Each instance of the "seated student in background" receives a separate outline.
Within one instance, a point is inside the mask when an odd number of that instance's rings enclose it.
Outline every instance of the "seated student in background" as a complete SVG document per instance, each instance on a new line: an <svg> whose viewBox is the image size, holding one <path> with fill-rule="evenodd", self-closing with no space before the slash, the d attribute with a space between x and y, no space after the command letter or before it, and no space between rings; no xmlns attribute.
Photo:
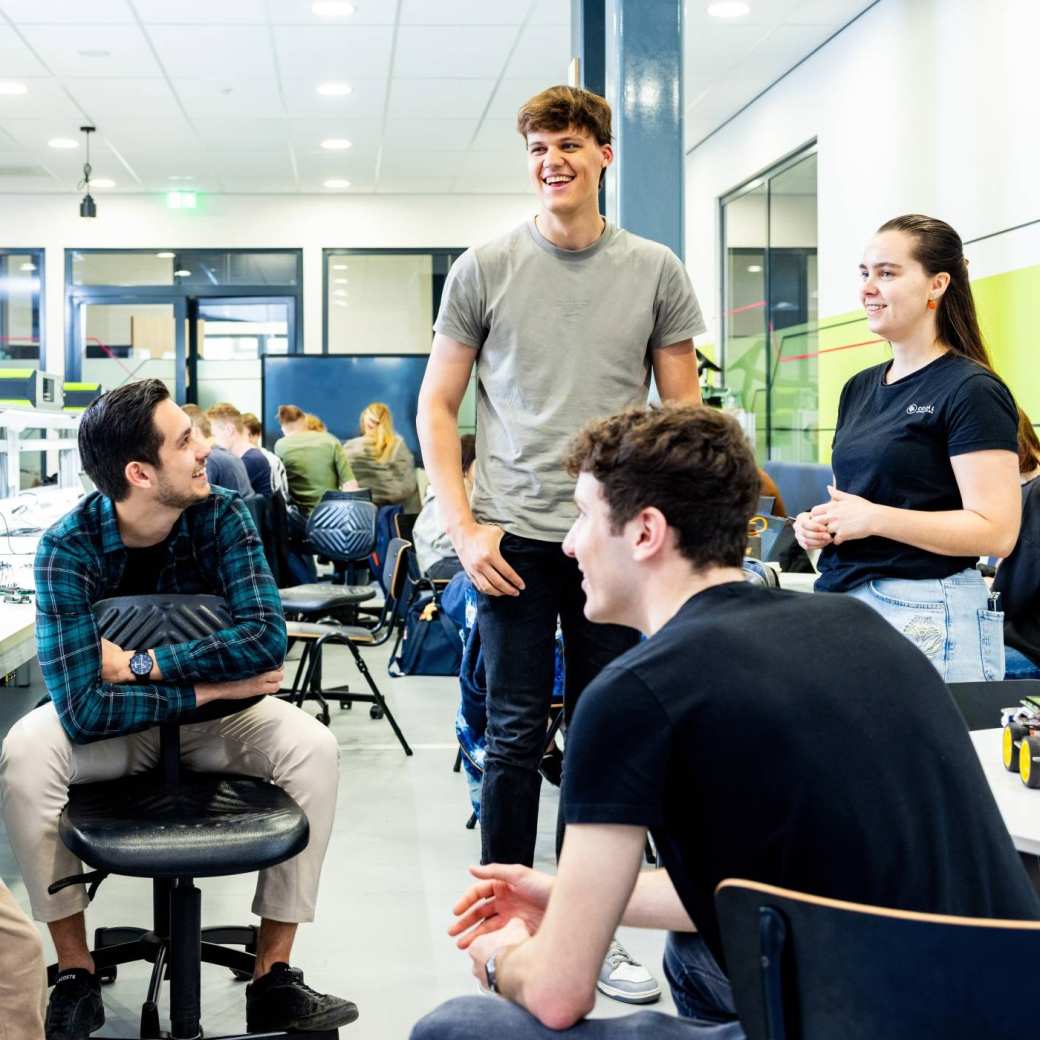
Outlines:
<svg viewBox="0 0 1040 1040"><path fill-rule="evenodd" d="M996 606L1004 613L1005 679L1040 679L1040 478L1040 443L1030 418L1019 408L1019 465L1021 485L1022 525L1018 541L1012 553L999 564L992 590L1000 595Z"/></svg>
<svg viewBox="0 0 1040 1040"><path fill-rule="evenodd" d="M289 503L289 492L287 476L284 464L278 456L264 447L262 441L262 425L258 417L252 413L242 413L242 418L246 434L251 445L262 453L270 466L272 492L281 492L285 502Z"/></svg>
<svg viewBox="0 0 1040 1040"><path fill-rule="evenodd" d="M414 458L404 441L394 430L390 409L382 402L371 402L360 415L360 436L346 441L344 446L359 486L371 489L373 502L377 505L401 505L405 512L418 512L419 506Z"/></svg>
<svg viewBox="0 0 1040 1040"><path fill-rule="evenodd" d="M892 360L857 373L842 389L832 453L834 484L828 501L798 515L794 530L804 550L819 549L817 591L847 592L869 604L922 650L947 682L1001 679L1004 670L1002 617L987 608L988 590L975 565L979 556L1007 556L1016 545L1021 513L1017 458L1018 410L1009 390L992 369L979 327L961 239L949 224L923 215L906 215L886 222L868 243L860 268L861 298L871 332L890 341Z"/></svg>
<svg viewBox="0 0 1040 1040"><path fill-rule="evenodd" d="M304 541L306 532L306 518L321 499L325 492L331 490L356 490L358 486L345 451L339 441L325 430L308 428L308 415L294 405L281 405L278 409L278 418L283 435L276 443L274 450L285 466L289 487L292 508L289 512L290 531L295 541Z"/></svg>
<svg viewBox="0 0 1040 1040"><path fill-rule="evenodd" d="M58 821L71 784L111 779L152 768L158 757L158 726L210 701L263 697L241 712L181 729L181 760L190 768L261 776L286 790L307 813L310 837L306 849L289 861L260 872L252 911L261 917L255 977L245 991L248 1031L332 1028L357 1018L354 1003L312 991L288 964L298 924L313 920L321 869L336 809L338 747L332 734L311 716L272 696L281 686L286 633L280 598L246 505L229 491L211 487L205 473L206 446L193 437L192 423L158 379L125 384L94 401L80 419L79 447L83 468L98 487L42 536L35 563L37 603L36 638L40 666L51 700L14 724L0 753L0 793L8 838L22 871L35 918L47 923L58 955L59 977L48 1002L47 1040L81 1040L104 1023L104 1010L85 930L86 891L78 884L50 895L48 885L83 869L58 836ZM234 624L206 638L163 648L121 647L99 638L92 607L102 598L158 592L217 594L226 600Z"/></svg>
<svg viewBox="0 0 1040 1040"><path fill-rule="evenodd" d="M733 876L843 900L903 909L983 917L1039 919L1040 904L996 807L968 733L946 687L924 656L879 616L852 597L770 590L744 582L741 568L748 521L758 501L759 481L751 448L734 419L704 406L666 405L592 422L579 434L567 461L579 514L563 546L582 570L589 620L637 627L648 638L605 667L583 693L568 732L562 796L567 828L556 877L520 865L494 864L470 868L477 881L456 904L453 928L481 986L493 985L505 1000L464 997L450 1001L416 1024L412 1040L494 1037L547 1040L552 1037L736 1040L744 1036L723 969L720 929L713 898L718 883ZM602 959L618 924L669 930L664 963L680 1018L652 1012L577 1024L592 1008ZM640 872L647 829L654 835L663 868ZM809 639L812 652L791 653Z"/></svg>
<svg viewBox="0 0 1040 1040"><path fill-rule="evenodd" d="M450 538L441 520L432 483L427 490L423 506L416 519L413 529L412 538L420 571L426 576L433 579L449 579L463 569ZM467 498L472 494L475 460L475 435L466 433L460 438L462 471Z"/></svg>
<svg viewBox="0 0 1040 1040"><path fill-rule="evenodd" d="M23 913L10 891L0 878L0 1040L44 1040L44 1021L43 1012L46 994L46 972L42 944L34 927Z"/></svg>
<svg viewBox="0 0 1040 1040"><path fill-rule="evenodd" d="M208 449L205 463L207 480L211 485L236 491L245 498L251 497L254 493L245 465L238 457L217 443L214 438L211 424L206 414L197 405L185 404L182 409L190 418L196 438Z"/></svg>
<svg viewBox="0 0 1040 1040"><path fill-rule="evenodd" d="M327 432L327 427L323 420L318 416L311 413L307 413L304 418L304 429L310 432Z"/></svg>
<svg viewBox="0 0 1040 1040"><path fill-rule="evenodd" d="M210 407L206 414L210 421L215 443L241 460L246 470L253 492L262 496L270 496L272 491L270 466L263 453L252 445L246 435L242 415L233 404L222 402Z"/></svg>

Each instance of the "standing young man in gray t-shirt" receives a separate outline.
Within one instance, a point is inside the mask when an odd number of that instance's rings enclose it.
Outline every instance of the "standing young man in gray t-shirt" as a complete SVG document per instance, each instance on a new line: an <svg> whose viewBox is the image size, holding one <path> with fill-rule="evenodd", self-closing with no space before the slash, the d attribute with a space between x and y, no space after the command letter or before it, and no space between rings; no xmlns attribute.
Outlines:
<svg viewBox="0 0 1040 1040"><path fill-rule="evenodd" d="M536 217L504 236L467 252L453 265L445 286L419 405L418 426L424 457L445 526L478 593L478 621L488 681L487 757L481 796L482 862L532 864L535 844L540 778L553 673L556 618L561 620L565 651L567 719L580 692L608 662L637 641L635 631L586 621L580 570L560 549L575 516L573 484L560 462L568 441L587 420L645 403L652 371L662 399L700 400L692 337L706 328L684 266L668 248L608 224L598 211L599 184L612 159L610 105L588 91L559 86L538 94L520 109L517 128L527 145L529 174L540 204ZM457 414L475 363L478 369L476 488L470 505L461 478Z"/></svg>

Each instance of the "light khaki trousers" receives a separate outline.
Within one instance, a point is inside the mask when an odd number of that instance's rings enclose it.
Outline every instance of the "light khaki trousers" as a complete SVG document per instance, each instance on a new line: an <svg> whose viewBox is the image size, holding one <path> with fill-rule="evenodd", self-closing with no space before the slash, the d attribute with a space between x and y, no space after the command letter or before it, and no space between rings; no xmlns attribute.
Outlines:
<svg viewBox="0 0 1040 1040"><path fill-rule="evenodd" d="M6 885L0 879L0 1040L44 1040L43 1013L46 985L46 975L41 941L35 929L20 908Z"/></svg>
<svg viewBox="0 0 1040 1040"><path fill-rule="evenodd" d="M334 818L338 781L338 745L332 734L313 717L283 701L268 697L238 714L181 728L181 762L199 772L236 773L258 777L282 787L308 815L310 835L308 847L293 859L260 872L252 908L256 915L283 922L298 923L313 921L321 870ZM43 923L60 920L87 908L86 887L77 884L50 896L46 889L53 881L82 872L81 862L60 841L57 824L72 784L109 780L150 769L158 759L158 728L84 745L70 743L50 702L19 720L8 734L0 754L0 798L8 836L24 878L34 917Z"/></svg>

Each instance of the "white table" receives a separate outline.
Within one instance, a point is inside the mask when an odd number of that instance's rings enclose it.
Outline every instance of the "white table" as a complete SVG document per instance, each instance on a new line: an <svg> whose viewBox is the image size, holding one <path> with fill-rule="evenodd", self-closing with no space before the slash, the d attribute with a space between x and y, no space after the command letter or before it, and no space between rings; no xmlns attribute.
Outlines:
<svg viewBox="0 0 1040 1040"><path fill-rule="evenodd" d="M13 671L33 658L36 652L35 635L35 604L17 605L0 602L0 676Z"/></svg>
<svg viewBox="0 0 1040 1040"><path fill-rule="evenodd" d="M810 593L814 592L814 585L819 575L815 573L804 573L779 571L778 575L781 589Z"/></svg>
<svg viewBox="0 0 1040 1040"><path fill-rule="evenodd" d="M1002 764L1002 728L973 731L971 736L988 782L1007 828L1018 851L1040 856L1040 789L1030 789L1023 784L1018 774L1008 772Z"/></svg>

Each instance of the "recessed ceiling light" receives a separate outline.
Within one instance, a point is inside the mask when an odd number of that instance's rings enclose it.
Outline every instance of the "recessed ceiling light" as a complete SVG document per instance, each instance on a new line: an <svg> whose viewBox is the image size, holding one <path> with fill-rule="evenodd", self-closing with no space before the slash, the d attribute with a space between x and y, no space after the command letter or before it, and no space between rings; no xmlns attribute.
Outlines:
<svg viewBox="0 0 1040 1040"><path fill-rule="evenodd" d="M346 17L355 14L355 9L353 4L342 0L321 0L312 4L312 12L320 17Z"/></svg>
<svg viewBox="0 0 1040 1040"><path fill-rule="evenodd" d="M62 150L74 149L78 147L78 143L76 140L67 138L53 138L48 141L48 145L52 148Z"/></svg>
<svg viewBox="0 0 1040 1040"><path fill-rule="evenodd" d="M110 57L111 53L109 50L92 48L78 50L77 53L81 56L87 58L96 59Z"/></svg>
<svg viewBox="0 0 1040 1040"><path fill-rule="evenodd" d="M28 92L28 88L26 84L14 81L0 81L0 95L6 95L10 96L19 95L23 95Z"/></svg>
<svg viewBox="0 0 1040 1040"><path fill-rule="evenodd" d="M341 138L324 139L321 143L321 148L328 150L345 150L351 148L352 144L349 140Z"/></svg>
<svg viewBox="0 0 1040 1040"><path fill-rule="evenodd" d="M349 284L349 280L346 278L335 278L334 280L335 284L344 285Z"/></svg>
<svg viewBox="0 0 1040 1040"><path fill-rule="evenodd" d="M190 181L195 179L193 175L172 175L168 177L168 180L175 182L180 181Z"/></svg>
<svg viewBox="0 0 1040 1040"><path fill-rule="evenodd" d="M750 265L746 268L748 273L761 273L763 269L761 265Z"/></svg>
<svg viewBox="0 0 1040 1040"><path fill-rule="evenodd" d="M179 269L174 272L174 277L187 277L191 275L191 271L187 269Z"/></svg>
<svg viewBox="0 0 1040 1040"><path fill-rule="evenodd" d="M175 257L175 253L171 251L161 251L156 254L157 257L166 259Z"/></svg>
<svg viewBox="0 0 1040 1040"><path fill-rule="evenodd" d="M351 183L349 180L338 178L331 179L328 179L323 182L324 187L331 189L346 189L350 187Z"/></svg>
<svg viewBox="0 0 1040 1040"><path fill-rule="evenodd" d="M38 269L36 267L32 262L25 262L20 265L19 270L25 272L32 272Z"/></svg>
<svg viewBox="0 0 1040 1040"><path fill-rule="evenodd" d="M711 16L721 18L735 18L745 16L750 13L750 6L746 3L739 0L721 0L711 4L707 7L707 13Z"/></svg>
<svg viewBox="0 0 1040 1040"><path fill-rule="evenodd" d="M332 265L334 270L341 270L343 271L348 270L348 265L344 264L337 263Z"/></svg>
<svg viewBox="0 0 1040 1040"><path fill-rule="evenodd" d="M344 96L349 95L352 91L350 84L343 82L327 82L319 85L316 89L320 96Z"/></svg>
<svg viewBox="0 0 1040 1040"><path fill-rule="evenodd" d="M92 187L103 188L112 188L116 186L116 182L109 178L98 178L96 179L92 179L90 183Z"/></svg>

